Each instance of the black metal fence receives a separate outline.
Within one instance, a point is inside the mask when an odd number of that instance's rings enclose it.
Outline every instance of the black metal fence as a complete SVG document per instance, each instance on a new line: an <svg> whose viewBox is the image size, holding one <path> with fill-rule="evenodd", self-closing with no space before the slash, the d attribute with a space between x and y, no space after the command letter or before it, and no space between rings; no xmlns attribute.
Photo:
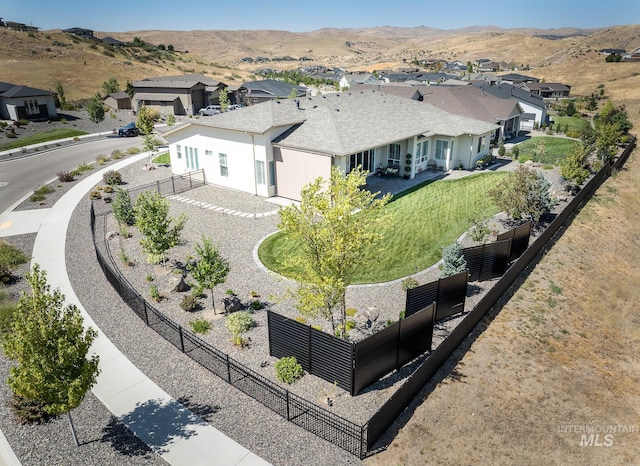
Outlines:
<svg viewBox="0 0 640 466"><path fill-rule="evenodd" d="M359 425L322 408L294 394L247 368L164 316L144 300L117 270L106 245L96 242L95 229L96 215L92 204L90 219L97 259L107 279L133 311L150 326L174 345L204 367L289 421L361 458L373 447L375 443L458 347L531 261L553 237L563 224L610 173L612 169L620 169L637 143L634 136L628 145L612 166L606 165L583 187L577 195L534 242L523 250L524 227L511 238L505 238L510 244L509 259L519 252L521 254L471 311L461 319L455 328L364 425ZM416 330L430 324L433 331L433 321L458 307L454 304L439 314L436 305L422 313L407 316L404 333L401 322L396 323L399 333L410 344L392 355L384 355L391 362L407 361L412 352L425 353L427 344L431 348L431 338L416 342ZM390 341L400 341L392 329L378 338ZM436 282L437 288L432 283L429 293L437 297L440 284ZM310 337L307 341L303 335L298 343L312 345ZM371 355L363 344L361 354ZM360 360L363 369L367 364L363 355ZM298 345L290 344L289 349L301 349ZM160 193L163 185L156 185ZM302 351L299 361L305 359ZM356 349L354 359L359 357ZM100 252L104 247L106 254ZM467 279L465 272L465 288Z"/></svg>
<svg viewBox="0 0 640 466"><path fill-rule="evenodd" d="M410 317L399 321L357 343L349 342L268 310L269 355L279 358L294 356L304 370L346 390L353 396L369 385L388 373L399 368L407 362L430 350L432 341L435 303L430 304Z"/></svg>
<svg viewBox="0 0 640 466"><path fill-rule="evenodd" d="M455 275L429 283L407 290L406 296L405 317L410 316L434 302L436 303L436 315L435 320L438 321L463 311L466 298L466 294L468 277L468 270Z"/></svg>
<svg viewBox="0 0 640 466"><path fill-rule="evenodd" d="M507 262L511 262L518 258L528 248L532 226L532 222L529 221L521 225L497 236L496 241L511 240L510 254Z"/></svg>

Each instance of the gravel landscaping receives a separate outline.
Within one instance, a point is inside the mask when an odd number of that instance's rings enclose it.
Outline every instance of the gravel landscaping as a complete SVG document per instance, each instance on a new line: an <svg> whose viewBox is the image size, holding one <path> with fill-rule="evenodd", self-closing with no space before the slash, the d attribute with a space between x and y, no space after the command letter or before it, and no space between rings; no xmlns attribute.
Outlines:
<svg viewBox="0 0 640 466"><path fill-rule="evenodd" d="M127 357L165 390L230 437L274 464L357 464L359 460L339 448L288 422L220 379L181 353L144 324L121 300L105 279L96 262L89 229L89 202L88 195L77 207L72 218L67 239L67 269L75 292L101 329ZM257 197L206 185L183 194L184 198L261 216L242 217L196 206L192 203L171 200L171 215L186 212L188 218L183 237L186 241L170 252L170 257L183 263L202 234L219 244L223 255L231 260L231 271L226 282L213 291L219 313L226 288L231 288L246 303L253 299L250 292L256 292L267 307L290 317L298 315L291 302L276 301L275 296L282 296L289 282L267 272L256 263L254 249L261 239L277 230L278 215L270 215L278 206ZM164 299L155 306L173 320L188 328L190 320L201 315L213 321L213 329L203 338L238 361L264 376L275 381L273 365L277 359L268 356L266 313L263 309L253 314L258 325L244 336L251 338L249 348L239 349L231 345L223 317L213 314L210 295L200 300L204 309L189 314L178 307L183 294L166 291ZM397 373L390 374L354 398L340 389L335 390L335 403L330 410L357 423L364 423L424 358L420 358ZM131 228L133 238L123 239L117 236L110 241L114 261L140 293L150 302L148 276L161 288L167 276L163 268L149 265L139 248L135 229ZM384 285L361 285L348 288L347 304L361 311L375 305L380 311L379 323L397 319L404 306L404 292L399 279ZM91 414L87 414L87 434L93 439L90 445L97 449L94 458L118 458L122 461L122 450L110 441L97 441L100 426L109 426L114 421L102 405L90 395L77 410L78 418L89 405ZM148 172L140 161L120 171L129 187L133 187L170 176L170 169L163 167ZM289 389L319 405L321 392L332 390L332 384L307 374ZM2 430L20 458L33 442L21 442L20 427L9 420L10 413L5 408L2 412ZM435 325L434 348L454 328L460 316ZM470 288L467 304L468 310L492 283L485 282ZM435 280L439 273L436 266L413 275L420 284ZM75 183L63 183L47 200L45 207L54 202ZM131 461L162 461L147 451ZM121 247L136 266L126 268L120 260ZM125 444L135 443L125 429L119 436ZM47 463L48 456L35 456L43 461L23 464L63 464L54 461ZM64 444L65 429L58 427L59 443ZM353 339L363 338L367 332L352 331ZM32 244L34 235L24 235L23 241ZM1 370L5 376L9 364L3 360ZM116 223L109 223L108 230L117 231ZM35 208L26 201L18 208ZM96 206L106 209L108 205L99 200ZM326 327L327 322L308 322ZM45 435L45 427L37 426L38 431ZM89 461L72 462L76 464L93 464ZM145 450L138 445L134 450ZM77 425L81 437L82 428Z"/></svg>

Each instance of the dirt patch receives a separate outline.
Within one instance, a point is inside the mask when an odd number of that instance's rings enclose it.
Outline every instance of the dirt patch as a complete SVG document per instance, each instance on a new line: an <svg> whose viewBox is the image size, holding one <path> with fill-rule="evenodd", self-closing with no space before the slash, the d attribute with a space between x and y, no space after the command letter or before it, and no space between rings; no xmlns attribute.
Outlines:
<svg viewBox="0 0 640 466"><path fill-rule="evenodd" d="M633 464L640 455L640 367L637 356L640 345L640 319L636 304L640 298L640 270L636 265L640 257L640 208L636 200L640 186L640 166L636 150L625 169L605 182L557 242L535 266L504 307L494 309L454 357L418 399L420 404L400 419L386 435L380 453L365 461L370 464L537 464L541 457L551 464Z"/></svg>

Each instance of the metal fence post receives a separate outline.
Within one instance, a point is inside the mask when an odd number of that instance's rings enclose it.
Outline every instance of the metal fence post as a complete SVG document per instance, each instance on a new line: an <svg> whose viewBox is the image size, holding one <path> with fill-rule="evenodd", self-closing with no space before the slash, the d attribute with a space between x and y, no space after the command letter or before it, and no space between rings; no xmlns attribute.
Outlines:
<svg viewBox="0 0 640 466"><path fill-rule="evenodd" d="M286 405L287 421L290 421L290 405L289 392L290 391L286 390Z"/></svg>
<svg viewBox="0 0 640 466"><path fill-rule="evenodd" d="M171 178L172 188L172 192L175 196L176 193L175 186L175 180L173 176Z"/></svg>
<svg viewBox="0 0 640 466"><path fill-rule="evenodd" d="M182 327L180 326L178 326L179 335L180 341L181 350L184 354L185 351L184 344Z"/></svg>
<svg viewBox="0 0 640 466"><path fill-rule="evenodd" d="M229 356L227 353L226 356L227 376L227 382L232 385L231 380L230 367Z"/></svg>
<svg viewBox="0 0 640 466"><path fill-rule="evenodd" d="M189 183L191 189L193 187L192 182L191 172L189 172Z"/></svg>
<svg viewBox="0 0 640 466"><path fill-rule="evenodd" d="M156 188L158 193L161 194L160 182L158 179L156 182Z"/></svg>
<svg viewBox="0 0 640 466"><path fill-rule="evenodd" d="M149 326L149 322L147 309L146 302L145 300L142 300L143 304L144 315L145 319L146 325Z"/></svg>

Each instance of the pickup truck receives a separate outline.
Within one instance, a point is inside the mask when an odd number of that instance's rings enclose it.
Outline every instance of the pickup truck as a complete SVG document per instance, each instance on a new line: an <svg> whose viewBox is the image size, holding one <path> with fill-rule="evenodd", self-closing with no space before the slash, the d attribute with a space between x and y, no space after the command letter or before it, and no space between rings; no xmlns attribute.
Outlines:
<svg viewBox="0 0 640 466"><path fill-rule="evenodd" d="M208 116L215 115L221 113L221 107L218 105L210 105L201 109L197 112L202 116Z"/></svg>

